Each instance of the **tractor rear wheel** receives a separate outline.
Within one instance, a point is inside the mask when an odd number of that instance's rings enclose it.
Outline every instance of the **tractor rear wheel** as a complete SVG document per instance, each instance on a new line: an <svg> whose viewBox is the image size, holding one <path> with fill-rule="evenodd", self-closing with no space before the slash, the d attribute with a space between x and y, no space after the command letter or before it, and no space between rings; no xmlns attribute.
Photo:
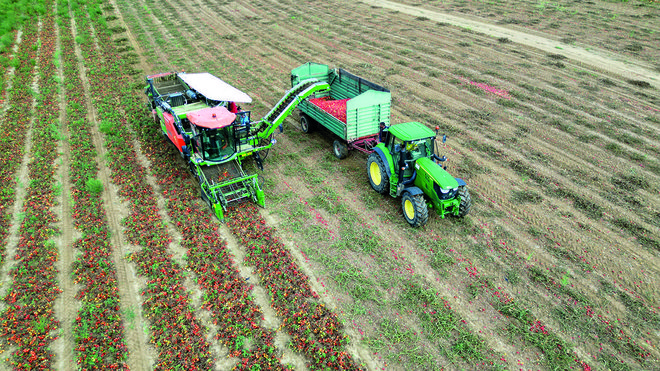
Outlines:
<svg viewBox="0 0 660 371"><path fill-rule="evenodd" d="M469 191L467 186L460 186L458 191L458 195L460 198L459 212L458 215L459 217L463 217L470 213L471 205L471 199Z"/></svg>
<svg viewBox="0 0 660 371"><path fill-rule="evenodd" d="M371 185L373 189L377 192L381 194L386 194L389 190L389 177L386 171L385 166L381 158L377 153L374 152L369 155L367 162L367 174Z"/></svg>
<svg viewBox="0 0 660 371"><path fill-rule="evenodd" d="M333 148L335 156L339 159L343 159L347 157L348 153L348 146L344 142L337 140L335 140L333 144Z"/></svg>
<svg viewBox="0 0 660 371"><path fill-rule="evenodd" d="M423 195L421 194L412 195L411 193L407 191L403 193L402 204L403 213L406 220L412 227L416 228L425 225L428 220L428 208Z"/></svg>
<svg viewBox="0 0 660 371"><path fill-rule="evenodd" d="M307 115L303 114L300 117L301 130L305 133L310 133L312 130L312 121Z"/></svg>

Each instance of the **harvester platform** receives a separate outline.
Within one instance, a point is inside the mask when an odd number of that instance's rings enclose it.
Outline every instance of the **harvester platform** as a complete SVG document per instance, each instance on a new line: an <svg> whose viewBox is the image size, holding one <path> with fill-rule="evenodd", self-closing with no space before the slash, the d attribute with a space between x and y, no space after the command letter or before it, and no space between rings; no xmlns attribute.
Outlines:
<svg viewBox="0 0 660 371"><path fill-rule="evenodd" d="M248 182L252 182L251 178L247 176L240 165L237 161L230 161L222 164L201 167L205 177L212 189L217 189L224 199L224 204L227 205L245 199L250 199L252 196Z"/></svg>

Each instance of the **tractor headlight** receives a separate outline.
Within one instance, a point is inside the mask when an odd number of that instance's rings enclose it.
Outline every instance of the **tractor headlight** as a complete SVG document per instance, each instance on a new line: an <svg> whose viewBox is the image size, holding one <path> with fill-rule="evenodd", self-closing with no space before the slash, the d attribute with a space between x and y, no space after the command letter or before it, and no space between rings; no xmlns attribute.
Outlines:
<svg viewBox="0 0 660 371"><path fill-rule="evenodd" d="M446 189L441 187L436 183L434 187L438 196L441 200L446 200L451 199L455 197L458 190L458 188L448 188Z"/></svg>

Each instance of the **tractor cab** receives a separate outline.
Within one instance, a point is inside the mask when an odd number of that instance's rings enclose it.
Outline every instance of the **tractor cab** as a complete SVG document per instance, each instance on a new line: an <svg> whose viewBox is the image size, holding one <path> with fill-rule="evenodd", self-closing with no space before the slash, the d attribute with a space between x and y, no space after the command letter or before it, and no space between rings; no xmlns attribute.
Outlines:
<svg viewBox="0 0 660 371"><path fill-rule="evenodd" d="M205 162L214 163L221 162L232 157L236 152L235 130L234 125L237 115L228 111L227 108L220 106L200 110L188 113L187 117L191 124L191 129L193 134L192 141L192 152L199 162Z"/></svg>
<svg viewBox="0 0 660 371"><path fill-rule="evenodd" d="M435 133L426 126L413 122L390 126L387 130L385 137L385 143L388 150L392 157L393 163L401 181L405 183L414 181L415 173L414 163L419 159L434 156L434 147Z"/></svg>

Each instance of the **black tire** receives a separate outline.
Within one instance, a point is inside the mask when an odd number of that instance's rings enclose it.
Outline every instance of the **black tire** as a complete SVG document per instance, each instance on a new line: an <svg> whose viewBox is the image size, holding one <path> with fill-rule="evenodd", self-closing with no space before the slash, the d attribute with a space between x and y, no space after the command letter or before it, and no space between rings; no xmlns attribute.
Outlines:
<svg viewBox="0 0 660 371"><path fill-rule="evenodd" d="M470 213L471 207L471 199L469 191L467 186L460 186L458 192L458 197L460 197L460 201L458 217L463 217Z"/></svg>
<svg viewBox="0 0 660 371"><path fill-rule="evenodd" d="M335 140L333 144L333 151L335 155L338 159L343 159L347 157L348 153L348 146L344 142L337 140Z"/></svg>
<svg viewBox="0 0 660 371"><path fill-rule="evenodd" d="M312 119L310 118L306 115L302 114L300 117L301 130L305 133L309 133L314 130L313 129Z"/></svg>
<svg viewBox="0 0 660 371"><path fill-rule="evenodd" d="M403 192L402 201L402 211L407 222L414 228L420 227L426 224L428 220L428 208L426 203L422 194L413 195L409 192Z"/></svg>
<svg viewBox="0 0 660 371"><path fill-rule="evenodd" d="M389 190L389 177L386 171L386 169L381 158L377 153L373 152L369 156L367 160L367 164L366 168L368 177L371 185L373 189L377 192L381 194L386 194Z"/></svg>

